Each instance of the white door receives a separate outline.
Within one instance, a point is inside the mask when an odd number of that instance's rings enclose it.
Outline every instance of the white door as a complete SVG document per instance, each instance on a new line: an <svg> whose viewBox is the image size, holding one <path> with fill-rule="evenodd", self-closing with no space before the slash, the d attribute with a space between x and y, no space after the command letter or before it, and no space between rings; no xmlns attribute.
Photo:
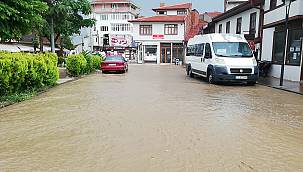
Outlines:
<svg viewBox="0 0 303 172"><path fill-rule="evenodd" d="M138 63L141 64L143 63L143 56L144 55L143 51L144 53L143 49L143 45L142 44L138 46Z"/></svg>
<svg viewBox="0 0 303 172"><path fill-rule="evenodd" d="M209 43L206 43L205 45L205 49L202 62L202 71L204 76L208 75L207 74L207 70L208 66L211 62L212 58L212 54L211 47Z"/></svg>

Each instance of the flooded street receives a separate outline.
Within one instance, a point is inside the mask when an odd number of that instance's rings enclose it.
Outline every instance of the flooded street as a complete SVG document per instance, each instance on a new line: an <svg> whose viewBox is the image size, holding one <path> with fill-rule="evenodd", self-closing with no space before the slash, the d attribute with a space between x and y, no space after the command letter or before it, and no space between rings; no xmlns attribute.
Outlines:
<svg viewBox="0 0 303 172"><path fill-rule="evenodd" d="M0 171L43 171L132 172L270 172L298 172L303 171L303 97L298 95L262 86L226 86L210 85L200 79L193 79L186 76L183 68L175 66L137 65L130 65L129 74L111 75L95 74L76 81L59 86L31 100L0 109Z"/></svg>

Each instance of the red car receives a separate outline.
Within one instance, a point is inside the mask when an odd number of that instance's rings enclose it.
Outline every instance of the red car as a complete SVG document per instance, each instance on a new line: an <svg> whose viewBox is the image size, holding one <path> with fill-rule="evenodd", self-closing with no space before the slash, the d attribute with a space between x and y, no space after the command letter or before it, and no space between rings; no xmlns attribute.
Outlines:
<svg viewBox="0 0 303 172"><path fill-rule="evenodd" d="M101 64L101 69L103 73L110 72L120 72L124 73L128 71L128 64L124 57L122 56L107 56L103 62Z"/></svg>

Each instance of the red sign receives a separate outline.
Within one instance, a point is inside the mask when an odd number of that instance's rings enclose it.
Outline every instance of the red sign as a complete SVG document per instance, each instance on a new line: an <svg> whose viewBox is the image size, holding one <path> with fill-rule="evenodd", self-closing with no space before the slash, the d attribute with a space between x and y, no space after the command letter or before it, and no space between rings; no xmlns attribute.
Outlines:
<svg viewBox="0 0 303 172"><path fill-rule="evenodd" d="M254 41L248 41L250 47L254 52L255 50L255 45Z"/></svg>
<svg viewBox="0 0 303 172"><path fill-rule="evenodd" d="M152 35L153 39L164 39L164 35L158 34L154 34L156 35Z"/></svg>

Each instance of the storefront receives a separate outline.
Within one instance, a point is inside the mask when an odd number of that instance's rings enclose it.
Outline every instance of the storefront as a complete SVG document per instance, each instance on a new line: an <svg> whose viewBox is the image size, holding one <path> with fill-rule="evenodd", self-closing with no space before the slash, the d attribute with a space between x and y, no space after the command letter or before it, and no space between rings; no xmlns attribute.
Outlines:
<svg viewBox="0 0 303 172"><path fill-rule="evenodd" d="M287 44L285 64L285 73L286 79L297 81L303 81L303 74L302 55L303 31L302 24L303 24L302 20L294 20L289 23L289 29L287 35ZM283 24L281 25L277 25L274 30L273 37L272 59L273 67L272 73L278 77L280 74L280 67L283 63L284 61L284 57L283 57L285 49L285 35L284 26Z"/></svg>

